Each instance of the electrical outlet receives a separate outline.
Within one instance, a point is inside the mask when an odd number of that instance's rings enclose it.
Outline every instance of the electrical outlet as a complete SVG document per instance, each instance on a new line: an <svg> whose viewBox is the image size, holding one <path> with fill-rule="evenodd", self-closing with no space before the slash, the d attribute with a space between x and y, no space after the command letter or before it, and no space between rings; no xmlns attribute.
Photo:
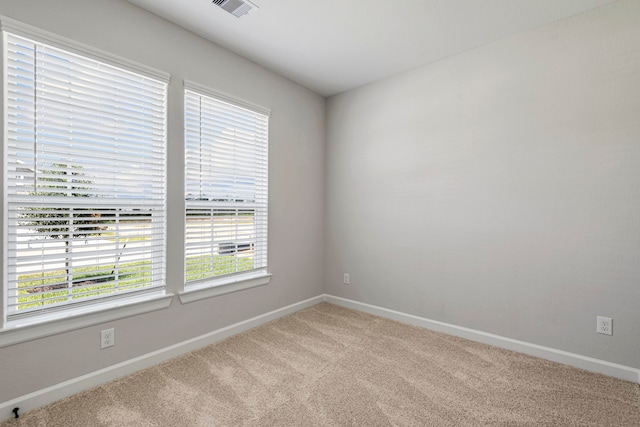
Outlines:
<svg viewBox="0 0 640 427"><path fill-rule="evenodd" d="M344 284L350 284L350 274L348 273L344 273L344 278L343 280Z"/></svg>
<svg viewBox="0 0 640 427"><path fill-rule="evenodd" d="M600 316L597 316L597 333L609 335L612 335L612 318Z"/></svg>
<svg viewBox="0 0 640 427"><path fill-rule="evenodd" d="M107 348L115 345L115 339L114 328L109 328L111 329L102 330L101 333L101 349Z"/></svg>

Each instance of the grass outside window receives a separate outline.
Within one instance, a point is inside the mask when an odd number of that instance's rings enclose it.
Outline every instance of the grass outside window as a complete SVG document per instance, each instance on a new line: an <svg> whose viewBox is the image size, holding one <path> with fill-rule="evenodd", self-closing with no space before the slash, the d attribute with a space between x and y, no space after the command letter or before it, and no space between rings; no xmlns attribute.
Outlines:
<svg viewBox="0 0 640 427"><path fill-rule="evenodd" d="M71 287L68 282L60 280L66 276L64 269L42 273L23 274L18 276L19 285L18 292L18 311L27 311L65 302L71 300L79 301L85 299L90 299L111 294L122 293L143 287L151 281L152 266L150 261L125 262L119 265L117 276L117 287L113 283L116 279L112 271L112 265L91 266L74 268ZM223 255L192 257L187 260L187 267L186 274L187 280L197 280L211 277L213 275L220 276L241 271L247 271L253 269L253 259L245 256Z"/></svg>

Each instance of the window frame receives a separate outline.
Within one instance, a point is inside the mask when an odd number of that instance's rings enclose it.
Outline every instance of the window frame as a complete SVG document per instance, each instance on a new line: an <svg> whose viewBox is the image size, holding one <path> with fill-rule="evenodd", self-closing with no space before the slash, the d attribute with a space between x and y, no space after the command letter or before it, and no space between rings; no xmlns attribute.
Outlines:
<svg viewBox="0 0 640 427"><path fill-rule="evenodd" d="M270 116L270 110L246 101L240 100L197 83L184 79L183 92L183 103L184 109L183 113L185 166L185 192L187 187L186 176L188 172L187 167L187 92L191 92L196 95L211 98L220 102L265 116L267 129L265 143L265 164L264 168L266 197L264 211L264 241L265 261L264 266L255 269L224 275L211 277L196 281L187 281L186 261L187 257L187 214L188 205L185 194L184 224L185 230L184 259L184 290L178 293L180 300L184 304L200 300L269 284L272 276L268 271L268 197L268 171L269 167L268 158L269 142L268 127ZM210 205L213 210L215 202L211 202Z"/></svg>
<svg viewBox="0 0 640 427"><path fill-rule="evenodd" d="M0 275L4 282L2 289L2 303L0 307L0 347L34 339L121 318L167 308L171 303L173 294L166 291L166 284L161 289L142 295L135 295L107 301L99 300L93 303L28 317L8 320L7 306L8 302L8 267L8 197L3 190L2 199L3 212L0 219L2 229L3 249ZM164 110L164 143L165 155L163 175L165 199L163 213L165 218L164 247L165 258L164 265L166 269L166 199L167 163L166 159L168 114L168 94L170 74L111 54L20 22L4 16L0 16L0 29L2 33L2 76L3 100L7 99L8 94L7 81L7 59L5 55L7 44L7 33L49 46L156 80L164 84L163 96ZM8 137L7 114L7 102L2 102L2 127L3 143L1 154L3 165L3 187L7 186L7 143Z"/></svg>

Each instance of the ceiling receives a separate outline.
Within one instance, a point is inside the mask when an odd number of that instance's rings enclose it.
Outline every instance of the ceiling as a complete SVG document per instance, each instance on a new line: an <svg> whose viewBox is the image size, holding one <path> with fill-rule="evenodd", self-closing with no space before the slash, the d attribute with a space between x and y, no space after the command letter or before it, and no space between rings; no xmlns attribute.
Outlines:
<svg viewBox="0 0 640 427"><path fill-rule="evenodd" d="M209 0L127 0L132 3L241 55L298 83L324 96L330 96L440 59L610 3L616 0L250 0L260 8L239 19L215 5Z"/></svg>

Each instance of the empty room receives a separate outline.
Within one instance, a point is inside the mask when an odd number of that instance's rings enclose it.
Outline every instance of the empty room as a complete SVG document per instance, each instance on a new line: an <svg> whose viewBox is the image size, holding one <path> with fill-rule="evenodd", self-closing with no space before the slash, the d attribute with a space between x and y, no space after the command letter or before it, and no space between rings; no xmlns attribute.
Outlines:
<svg viewBox="0 0 640 427"><path fill-rule="evenodd" d="M0 0L2 40L2 203L0 251L0 426L431 426L541 425L640 426L640 0Z"/></svg>

